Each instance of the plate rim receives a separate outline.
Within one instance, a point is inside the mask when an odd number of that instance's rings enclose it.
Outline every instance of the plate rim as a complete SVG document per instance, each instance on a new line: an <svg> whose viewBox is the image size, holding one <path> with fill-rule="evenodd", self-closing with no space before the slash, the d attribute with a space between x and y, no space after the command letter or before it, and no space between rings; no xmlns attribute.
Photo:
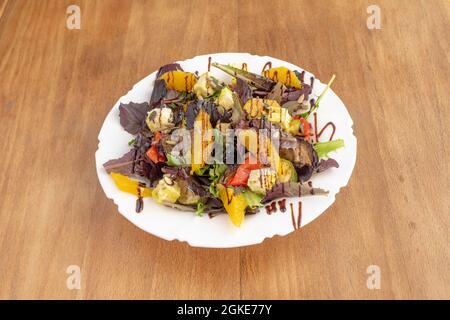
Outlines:
<svg viewBox="0 0 450 320"><path fill-rule="evenodd" d="M285 236L297 230L286 230L286 232L279 232L275 231L274 233L261 236L248 243L233 245L207 245L209 244L202 245L198 243L191 243L191 240L178 236L168 237L167 235L152 231L147 230L141 225L131 219L121 211L120 205L113 196L108 195L105 187L103 184L100 171L102 167L98 165L98 156L100 152L102 142L101 139L102 132L108 120L112 115L117 106L125 98L140 84L146 80L155 76L158 70L155 70L135 83L125 94L119 97L107 114L102 124L97 138L98 142L97 148L95 155L97 177L99 182L106 197L111 200L117 206L117 210L123 217L141 230L156 237L169 241L176 240L180 242L186 242L189 246L201 248L221 249L243 247L260 244L266 239L272 238L276 236ZM341 192L341 189L347 186L352 176L356 164L357 152L357 139L354 132L354 123L346 106L338 95L330 88L330 90L344 107L351 122L349 128L351 136L354 141L354 151L351 158L349 174L344 184L340 185L333 195L332 203L313 219L302 225L300 229L304 227L321 216L326 213L336 200L337 195ZM265 56L244 52L218 52L199 55L184 60L180 60L173 62L183 64L196 59L205 58L222 55L231 55L242 56L244 61L246 57L255 57L259 59L276 60L294 66L300 70L304 70L315 78L315 82L324 85L320 80L316 78L314 74L298 66L291 63L275 57L264 55Z"/></svg>

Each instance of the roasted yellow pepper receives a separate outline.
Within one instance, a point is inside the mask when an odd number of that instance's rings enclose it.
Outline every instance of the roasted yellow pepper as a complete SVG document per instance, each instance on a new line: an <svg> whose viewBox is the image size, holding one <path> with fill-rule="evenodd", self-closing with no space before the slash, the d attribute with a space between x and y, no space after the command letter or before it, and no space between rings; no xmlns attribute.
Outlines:
<svg viewBox="0 0 450 320"><path fill-rule="evenodd" d="M245 104L243 108L247 113L250 118L259 118L263 115L266 115L269 121L275 123L279 123L283 129L287 129L292 119L287 109L280 106L278 102L274 100L266 99L253 98L248 100Z"/></svg>
<svg viewBox="0 0 450 320"><path fill-rule="evenodd" d="M209 114L205 110L200 110L196 118L194 125L193 143L191 149L191 174L192 174L199 169L203 168L205 164L205 157L204 153L208 151L207 146L213 141L212 132L212 127Z"/></svg>
<svg viewBox="0 0 450 320"><path fill-rule="evenodd" d="M280 160L279 154L276 148L272 144L270 137L266 136L259 136L255 129L242 129L237 133L238 142L242 145L255 157L259 158L259 162L260 161L264 163L267 161L275 171L279 174L281 173Z"/></svg>
<svg viewBox="0 0 450 320"><path fill-rule="evenodd" d="M117 173L112 173L110 174L112 178L119 190L138 196L145 197L151 197L152 195L152 189L146 187L140 186L138 181L133 180L124 175Z"/></svg>
<svg viewBox="0 0 450 320"><path fill-rule="evenodd" d="M197 81L196 77L193 73L181 71L170 71L163 74L160 78L166 82L167 88L176 90L182 92L182 91L191 92L193 87Z"/></svg>
<svg viewBox="0 0 450 320"><path fill-rule="evenodd" d="M218 183L217 188L219 192L219 196L224 206L224 207L228 214L231 221L235 226L240 227L244 219L246 209L248 205L247 201L243 193L236 195L234 193L234 188L226 187Z"/></svg>
<svg viewBox="0 0 450 320"><path fill-rule="evenodd" d="M274 81L279 82L285 85L299 89L301 89L302 85L300 81L294 72L285 67L281 66L282 67L272 68L268 69L263 72L263 76L269 78Z"/></svg>

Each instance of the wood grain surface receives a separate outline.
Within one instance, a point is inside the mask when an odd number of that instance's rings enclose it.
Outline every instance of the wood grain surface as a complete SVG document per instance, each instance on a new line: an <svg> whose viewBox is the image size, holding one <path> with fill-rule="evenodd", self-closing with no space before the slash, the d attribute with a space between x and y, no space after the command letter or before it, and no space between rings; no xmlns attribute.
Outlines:
<svg viewBox="0 0 450 320"><path fill-rule="evenodd" d="M256 298L311 299L450 298L449 228L450 222L449 140L450 91L450 2L446 0L306 1L227 1L17 0L0 0L0 280L0 298L6 299L195 298L252 299ZM106 115L115 102L137 82L163 64L203 54L228 51L269 55L300 65L325 81L334 73L338 76L333 88L345 103L354 121L354 128L358 141L358 160L349 185L340 192L334 205L316 221L285 237L275 237L255 246L223 250L190 248L186 243L164 241L138 229L119 214L115 205L105 197L97 179L94 157L98 133ZM66 9L71 3L81 7L81 30L66 29ZM374 2L381 8L381 31L366 28L367 7ZM379 265L381 273L381 290L369 290L366 285L368 265ZM69 265L79 265L81 272L81 290L69 290L66 285Z"/></svg>

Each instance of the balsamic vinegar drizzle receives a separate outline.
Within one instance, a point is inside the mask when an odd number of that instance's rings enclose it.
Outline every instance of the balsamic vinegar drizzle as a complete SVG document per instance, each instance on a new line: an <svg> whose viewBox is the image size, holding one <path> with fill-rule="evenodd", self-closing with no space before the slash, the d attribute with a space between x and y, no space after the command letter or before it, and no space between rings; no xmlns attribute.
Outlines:
<svg viewBox="0 0 450 320"><path fill-rule="evenodd" d="M302 71L300 75L300 79L298 79L302 82L304 82L305 71Z"/></svg>
<svg viewBox="0 0 450 320"><path fill-rule="evenodd" d="M294 230L296 230L295 216L294 215L293 203L290 203L291 215L292 221L293 227L294 225Z"/></svg>
<svg viewBox="0 0 450 320"><path fill-rule="evenodd" d="M315 112L313 113L314 119L314 131L315 141L318 142L318 140L324 132L329 126L333 129L332 130L330 137L328 141L330 141L333 139L336 129L336 128L335 124L331 121L325 124L325 125L318 133L317 117L317 113Z"/></svg>
<svg viewBox="0 0 450 320"><path fill-rule="evenodd" d="M138 196L138 198L136 200L136 213L138 213L142 212L143 208L143 198Z"/></svg>
<svg viewBox="0 0 450 320"><path fill-rule="evenodd" d="M297 228L298 230L301 226L302 212L302 203L300 200L298 203L298 211L297 224Z"/></svg>
<svg viewBox="0 0 450 320"><path fill-rule="evenodd" d="M283 200L279 200L278 203L281 212L285 212L286 210L286 199L281 199Z"/></svg>
<svg viewBox="0 0 450 320"><path fill-rule="evenodd" d="M273 81L278 82L278 71L274 71L273 77Z"/></svg>
<svg viewBox="0 0 450 320"><path fill-rule="evenodd" d="M269 62L265 62L267 63L264 65L262 70L261 73L262 74L265 76L266 76L266 71L269 71L265 69L270 69L272 68L272 64L269 60Z"/></svg>
<svg viewBox="0 0 450 320"><path fill-rule="evenodd" d="M188 76L185 76L184 80L185 78L185 90L187 93L188 89Z"/></svg>
<svg viewBox="0 0 450 320"><path fill-rule="evenodd" d="M302 203L300 200L298 203L298 210L297 217L297 221L296 221L294 212L293 203L290 203L291 214L292 224L295 230L299 229L301 227L302 213Z"/></svg>
<svg viewBox="0 0 450 320"><path fill-rule="evenodd" d="M286 75L286 81L288 85L291 85L292 81L291 76L291 72L288 72Z"/></svg>
<svg viewBox="0 0 450 320"><path fill-rule="evenodd" d="M270 204L271 205L266 205L265 207L267 214L271 215L273 213L277 212L276 201L275 201Z"/></svg>
<svg viewBox="0 0 450 320"><path fill-rule="evenodd" d="M312 185L312 181L308 181L308 185L311 189L310 190L310 194L313 195L314 195L314 190Z"/></svg>
<svg viewBox="0 0 450 320"><path fill-rule="evenodd" d="M297 219L295 216L294 210L294 206L292 202L289 204L291 213L292 224L295 230L299 229L301 227L302 213L302 202L300 201L298 202L298 206ZM272 213L277 211L276 205L277 201L274 201L270 204L265 206L266 211L268 215L271 215ZM286 212L286 199L283 199L278 201L278 203L281 212ZM312 182L308 182L308 185L312 186Z"/></svg>
<svg viewBox="0 0 450 320"><path fill-rule="evenodd" d="M143 208L143 201L142 192L142 188L146 186L144 183L140 182L139 183L137 189L138 197L136 201L136 210L135 208L136 213L138 213L142 212Z"/></svg>
<svg viewBox="0 0 450 320"><path fill-rule="evenodd" d="M230 194L229 190L227 187L225 190L227 198L227 202L229 206L230 205L232 201L233 197L233 193Z"/></svg>

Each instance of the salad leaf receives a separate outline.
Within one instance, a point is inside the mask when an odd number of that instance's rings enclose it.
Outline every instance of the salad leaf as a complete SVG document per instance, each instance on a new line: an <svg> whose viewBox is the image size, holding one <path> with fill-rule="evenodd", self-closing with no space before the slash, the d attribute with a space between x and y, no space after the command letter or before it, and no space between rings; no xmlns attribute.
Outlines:
<svg viewBox="0 0 450 320"><path fill-rule="evenodd" d="M214 128L213 131L214 141L221 145L223 145L224 141L223 136L220 130L216 128Z"/></svg>
<svg viewBox="0 0 450 320"><path fill-rule="evenodd" d="M322 172L330 168L339 168L339 165L337 161L331 158L327 159L321 159L318 165L317 170L318 173Z"/></svg>
<svg viewBox="0 0 450 320"><path fill-rule="evenodd" d="M328 158L329 153L334 151L345 146L344 144L344 140L342 139L336 139L338 140L334 140L326 142L318 142L313 145L315 151L316 151L319 158Z"/></svg>
<svg viewBox="0 0 450 320"><path fill-rule="evenodd" d="M209 166L207 165L204 166L204 167L196 169L195 172L196 174L201 176L205 174L207 170L208 171L209 170Z"/></svg>
<svg viewBox="0 0 450 320"><path fill-rule="evenodd" d="M153 186L158 180L162 178L162 171L161 171L163 163L154 164L150 161L139 159L140 160L136 160L134 167L134 175L140 176L145 178L149 180L150 181L150 185Z"/></svg>
<svg viewBox="0 0 450 320"><path fill-rule="evenodd" d="M248 206L252 209L263 206L261 203L261 201L263 198L263 196L251 191L252 190L245 190L242 192L247 202Z"/></svg>
<svg viewBox="0 0 450 320"><path fill-rule="evenodd" d="M186 159L182 157L176 156L170 153L166 155L167 157L166 165L176 167L190 166L186 163Z"/></svg>
<svg viewBox="0 0 450 320"><path fill-rule="evenodd" d="M166 206L183 211L197 212L195 206L179 204L180 203L173 203L166 201L162 201L161 203Z"/></svg>
<svg viewBox="0 0 450 320"><path fill-rule="evenodd" d="M141 103L137 103L131 102L129 104L125 104L121 103L119 107L119 113L120 123L125 130L129 133L135 135L139 133L146 125L145 120L147 114L150 109L148 102Z"/></svg>
<svg viewBox="0 0 450 320"><path fill-rule="evenodd" d="M213 62L211 65L225 72L234 77L245 81L255 87L262 90L266 91L270 91L275 84L275 82L268 78L240 69L234 67L229 65L225 65Z"/></svg>
<svg viewBox="0 0 450 320"><path fill-rule="evenodd" d="M282 101L283 94L286 90L286 88L282 83L278 82L277 82L275 86L273 87L271 92L269 92L265 98L270 100L274 100L281 104L281 99Z"/></svg>
<svg viewBox="0 0 450 320"><path fill-rule="evenodd" d="M203 202L199 201L197 204L196 215L199 216L203 216L204 211L205 207L205 204Z"/></svg>
<svg viewBox="0 0 450 320"><path fill-rule="evenodd" d="M189 173L190 169L187 167L178 167L170 166L166 166L161 169L162 173L171 175L185 180L189 178L190 177Z"/></svg>
<svg viewBox="0 0 450 320"><path fill-rule="evenodd" d="M202 100L197 102L191 101L187 107L187 110L185 114L186 120L186 128L189 130L194 128L194 124L200 111L205 111L209 115L209 119L212 127L214 128L220 119L220 123L227 123L231 121L232 113L227 111L225 111L221 114L216 103L212 101L206 100Z"/></svg>
<svg viewBox="0 0 450 320"><path fill-rule="evenodd" d="M227 170L228 166L225 164L215 164L209 167L209 178L211 182L209 188L210 193L217 197L219 196L218 191L216 187L218 182L225 172Z"/></svg>
<svg viewBox="0 0 450 320"><path fill-rule="evenodd" d="M150 106L152 107L156 107L167 94L168 93L166 83L165 81L161 79L156 79L158 80L155 80L154 86L150 100Z"/></svg>
<svg viewBox="0 0 450 320"><path fill-rule="evenodd" d="M164 97L164 102L167 103L171 101L178 100L179 100L179 93L175 90L171 89L169 90L168 90L166 95Z"/></svg>
<svg viewBox="0 0 450 320"><path fill-rule="evenodd" d="M217 189L217 184L215 183L211 183L209 187L209 191L213 196L218 197L219 195L219 193Z"/></svg>
<svg viewBox="0 0 450 320"><path fill-rule="evenodd" d="M170 63L159 68L156 78L157 79L164 74L171 71L183 71L182 67L177 63Z"/></svg>
<svg viewBox="0 0 450 320"><path fill-rule="evenodd" d="M336 76L333 74L332 78L331 78L326 87L319 96L314 104L308 112L305 117L306 118L308 118L309 115L318 109L319 105L321 100L325 94L329 89L334 81Z"/></svg>
<svg viewBox="0 0 450 320"><path fill-rule="evenodd" d="M291 88L286 90L283 94L283 99L289 101L298 101L302 95L304 95L303 96L302 100L307 101L309 100L309 96L312 92L312 90L311 86L305 83L302 85L302 89L295 89Z"/></svg>
<svg viewBox="0 0 450 320"><path fill-rule="evenodd" d="M226 164L218 164L216 163L210 167L209 172L210 180L213 182L217 182L222 176L228 167Z"/></svg>
<svg viewBox="0 0 450 320"><path fill-rule="evenodd" d="M214 101L214 100L220 96L222 88L220 86L219 88L215 90L212 94L204 98L206 100Z"/></svg>
<svg viewBox="0 0 450 320"><path fill-rule="evenodd" d="M262 200L262 204L278 198L287 197L297 197L309 195L327 195L329 192L319 188L313 188L306 184L290 182L285 183L281 183L277 184L269 191Z"/></svg>
<svg viewBox="0 0 450 320"><path fill-rule="evenodd" d="M232 124L237 125L240 121L245 119L245 115L244 111L242 107L241 101L237 95L236 93L233 93L233 103L232 115L231 120Z"/></svg>
<svg viewBox="0 0 450 320"><path fill-rule="evenodd" d="M309 180L312 176L313 175L315 166L311 165L306 165L299 167L300 166L296 166L296 170L298 177L301 182L305 182Z"/></svg>
<svg viewBox="0 0 450 320"><path fill-rule="evenodd" d="M243 106L247 101L248 100L252 98L252 90L251 88L246 82L239 78L237 78L236 84L234 88L233 88L239 99Z"/></svg>
<svg viewBox="0 0 450 320"><path fill-rule="evenodd" d="M129 176L134 174L134 168L136 156L136 149L132 149L121 157L117 159L114 159L110 160L103 164L103 166L107 172L108 173L119 173L126 176Z"/></svg>

